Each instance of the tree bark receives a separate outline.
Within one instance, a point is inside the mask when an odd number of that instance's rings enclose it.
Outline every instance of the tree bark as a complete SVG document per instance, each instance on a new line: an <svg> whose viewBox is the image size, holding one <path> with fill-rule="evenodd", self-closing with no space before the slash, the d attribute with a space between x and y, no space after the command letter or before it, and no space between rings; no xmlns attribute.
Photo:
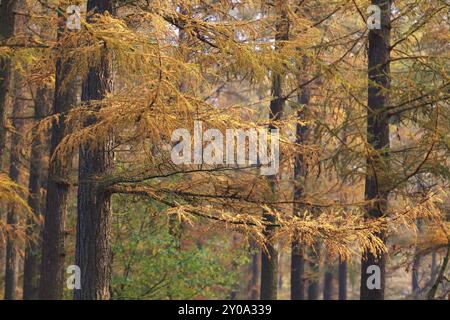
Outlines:
<svg viewBox="0 0 450 320"><path fill-rule="evenodd" d="M304 250L299 236L291 242L291 300L305 300L305 286L304 271L305 267ZM302 154L295 155L294 170L294 214L298 215L302 206L298 203L303 196L304 187L299 184L299 180L306 177L306 171L307 171ZM306 142L306 138L308 131L308 127L298 123L296 126L296 143L303 144ZM304 108L309 104L310 98L310 92L309 87L305 87L299 91L298 102ZM305 115L304 109L302 109L297 111L297 118L304 121ZM303 60L306 66L307 60L306 56Z"/></svg>
<svg viewBox="0 0 450 320"><path fill-rule="evenodd" d="M323 300L333 300L334 282L334 266L330 263L326 263L325 266L326 270L324 276L323 296Z"/></svg>
<svg viewBox="0 0 450 320"><path fill-rule="evenodd" d="M419 276L421 260L420 246L417 243L415 248L412 266L412 275L411 279L412 291L412 295L414 299L419 299L420 295ZM419 235L422 229L422 220L418 219L416 221L416 225L419 233Z"/></svg>
<svg viewBox="0 0 450 320"><path fill-rule="evenodd" d="M320 255L320 243L315 243L313 248L309 250L308 264L311 275L308 281L308 300L319 300L319 281L320 263L319 259Z"/></svg>
<svg viewBox="0 0 450 320"><path fill-rule="evenodd" d="M266 240L266 250L263 250L261 256L261 283L260 296L261 300L277 300L278 262L278 253L272 238L275 232L275 226L267 226L263 232ZM275 7L277 18L275 40L275 50L278 50L284 44L281 42L288 40L289 32L289 23L286 8L286 4L280 0L276 0ZM272 81L272 99L270 103L269 118L272 120L280 119L283 111L284 101L282 94L282 89L283 75L278 73L274 73ZM277 175L273 175L268 177L271 188L272 194L276 193ZM264 212L263 219L269 224L275 224L276 220L275 216ZM276 129L272 124L269 129Z"/></svg>
<svg viewBox="0 0 450 320"><path fill-rule="evenodd" d="M43 185L44 156L47 148L45 137L41 134L36 132L36 128L33 129L33 140L30 158L29 191L28 203L35 216L27 218L27 236L32 239L28 244L25 251L23 286L23 300L35 300L38 298L39 278L39 265L38 261L41 244L39 221L42 213L41 209L43 200L41 194L41 189ZM44 87L37 89L35 105L35 118L41 119L48 115L49 109L49 89Z"/></svg>
<svg viewBox="0 0 450 320"><path fill-rule="evenodd" d="M419 273L420 263L421 259L419 254L415 253L413 260L412 269L412 277L411 281L412 289L412 294L414 299L418 299L419 297L420 292L419 281Z"/></svg>
<svg viewBox="0 0 450 320"><path fill-rule="evenodd" d="M429 281L431 284L434 283L436 277L437 271L437 261L436 252L437 251L433 250L431 256L431 264L430 277L430 281Z"/></svg>
<svg viewBox="0 0 450 320"><path fill-rule="evenodd" d="M339 256L338 276L338 288L339 286L338 292L338 296L339 300L347 300L347 267L348 269L347 261L343 260Z"/></svg>
<svg viewBox="0 0 450 320"><path fill-rule="evenodd" d="M10 162L9 173L10 179L18 184L23 183L23 168L21 168L23 147L23 136L25 133L24 121L18 120L29 106L30 93L26 82L22 74L18 71L13 74L13 106L12 115L13 119L12 124L14 131L11 135ZM16 229L19 222L19 212L13 204L9 209L7 215L7 222L12 232L12 237L7 237L6 248L5 275L5 300L14 300L18 297L16 293L18 285L19 259L20 261L18 238L17 240ZM24 17L14 17L13 34L24 34L26 31L26 21ZM14 11L23 9L24 4L23 0L9 4L13 6L11 14L14 15Z"/></svg>
<svg viewBox="0 0 450 320"><path fill-rule="evenodd" d="M7 98L10 87L10 80L11 76L10 71L10 60L7 56L0 60L0 170L3 170L3 161L6 142L6 106ZM13 11L17 1L11 0L3 0L0 5L0 40L3 41L13 36L14 30L14 16Z"/></svg>
<svg viewBox="0 0 450 320"><path fill-rule="evenodd" d="M13 119L12 124L14 128L14 132L11 136L10 160L9 175L10 179L18 184L22 184L24 179L24 168L21 166L24 161L22 154L24 142L23 136L26 129L23 123L19 118L23 116L24 112L28 107L27 101L30 99L28 88L22 76L18 72L14 74L13 109L12 115ZM19 243L17 238L16 229L20 221L19 216L19 212L15 206L10 205L7 215L7 223L11 230L11 236L7 237L6 246L5 288L5 300L15 300L17 297L16 292L18 284L19 262L20 258L19 251Z"/></svg>
<svg viewBox="0 0 450 320"><path fill-rule="evenodd" d="M6 147L6 137L7 131L6 127L7 103L10 89L11 75L11 61L7 56L0 60L0 171L4 171L4 162ZM5 0L0 2L0 40L3 41L11 37L14 31L14 14L12 14L16 1L12 0ZM6 248L4 243L0 243L0 264L1 268L0 275L0 279L2 279L5 271L5 262ZM5 215L6 208L0 204L0 218L3 222Z"/></svg>
<svg viewBox="0 0 450 320"><path fill-rule="evenodd" d="M260 250L257 244L252 240L250 240L251 262L249 270L250 275L250 279L247 290L248 294L248 299L253 300L257 300L259 296L258 284L258 280L260 277Z"/></svg>
<svg viewBox="0 0 450 320"><path fill-rule="evenodd" d="M12 234L7 237L6 246L5 284L4 299L7 300L14 300L18 298L16 292L18 284L19 249L15 233L19 219L17 210L13 205L8 209L7 216L7 224L12 232ZM10 161L9 176L11 180L17 183L20 183L21 161L20 162L21 141L22 125L20 120L13 120L13 126L15 130L11 137ZM24 105L20 98L23 98L19 82L21 78L17 75L14 80L14 95L13 112L12 114L14 118L21 116Z"/></svg>
<svg viewBox="0 0 450 320"><path fill-rule="evenodd" d="M441 266L438 274L432 286L427 295L427 299L430 300L434 300L439 286L441 283L445 278L445 274L450 258L450 240L447 244L447 248L446 255L445 255Z"/></svg>
<svg viewBox="0 0 450 320"><path fill-rule="evenodd" d="M304 253L301 245L299 241L293 241L291 249L291 300L305 300L305 283L304 274L305 264Z"/></svg>
<svg viewBox="0 0 450 320"><path fill-rule="evenodd" d="M79 156L78 216L77 223L76 263L81 269L81 289L74 291L74 299L79 300L106 300L110 298L111 266L111 195L99 188L96 177L102 176L111 172L113 163L112 144L112 137L106 137L97 142L95 146L91 144L87 144L80 147ZM105 47L101 60L101 64L97 67L91 67L83 84L82 101L100 100L113 90L112 60ZM96 13L102 14L107 12L114 14L112 1L89 0L87 6L88 12L92 10ZM95 118L91 118L85 125L89 126L95 122Z"/></svg>
<svg viewBox="0 0 450 320"><path fill-rule="evenodd" d="M65 223L69 199L70 183L69 184L70 173L72 169L72 154L66 154L63 159L54 156L55 151L67 133L65 115L73 106L77 101L78 83L66 81L67 75L72 67L73 61L69 60L64 63L59 59L56 62L55 89L52 114L56 115L60 115L58 120L54 120L51 130L50 147L50 159L48 174L48 180L46 200L45 218L43 228L41 271L39 286L39 295L40 299L51 300L59 300L63 298L64 278L65 238ZM58 29L58 39L60 39L65 29Z"/></svg>
<svg viewBox="0 0 450 320"><path fill-rule="evenodd" d="M389 124L386 109L388 102L388 90L390 86L389 76L390 72L389 64L390 58L390 16L392 0L372 0L372 4L379 7L381 11L381 29L370 30L369 35L368 60L368 104L367 127L367 141L371 149L367 157L367 171L365 187L365 200L371 202L367 207L367 218L377 218L383 216L387 207L388 191L385 189L388 171L385 165L388 156L389 140ZM381 254L377 256L370 252L365 252L362 257L360 295L360 300L383 300L385 287L385 255ZM380 288L369 288L367 281L371 275L368 271L369 266L377 266L380 270ZM377 234L384 242L385 234Z"/></svg>

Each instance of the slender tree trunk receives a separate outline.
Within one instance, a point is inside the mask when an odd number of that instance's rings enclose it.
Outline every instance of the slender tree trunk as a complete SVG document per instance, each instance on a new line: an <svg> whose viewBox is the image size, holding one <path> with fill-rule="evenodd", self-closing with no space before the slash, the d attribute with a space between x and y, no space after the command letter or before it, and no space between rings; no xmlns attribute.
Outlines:
<svg viewBox="0 0 450 320"><path fill-rule="evenodd" d="M412 276L411 280L412 290L412 295L414 299L418 299L420 295L419 276L420 266L421 262L421 258L419 245L416 245L416 246L413 259L412 268ZM416 224L419 234L422 228L422 222L420 219L416 220Z"/></svg>
<svg viewBox="0 0 450 320"><path fill-rule="evenodd" d="M13 119L12 124L15 132L11 134L10 162L9 173L10 179L18 184L23 183L23 168L21 168L23 147L23 136L25 133L25 127L22 120L19 119L28 107L30 96L27 84L23 76L20 72L14 72L13 86L13 106L12 115ZM13 204L9 209L7 215L7 222L12 232L12 237L7 237L6 248L5 275L5 300L15 300L17 297L16 293L18 285L19 262L20 258L19 251L20 250L18 240L16 236L16 231L19 221L18 210ZM25 34L26 21L24 17L16 17L14 20L14 34ZM22 9L24 5L24 1L18 1L14 6L13 11Z"/></svg>
<svg viewBox="0 0 450 320"><path fill-rule="evenodd" d="M41 271L39 286L39 298L49 300L58 300L63 298L64 274L65 244L65 223L69 199L70 183L69 184L70 173L72 169L72 154L64 155L64 160L54 156L55 151L63 139L66 133L65 115L77 101L78 85L76 81L66 81L67 75L70 71L72 64L70 60L63 63L59 58L56 62L56 69L55 86L53 108L52 113L55 115L60 115L58 120L54 120L51 130L50 147L50 155L51 159L49 164L46 200L45 218L43 228ZM58 31L58 39L62 36L63 28Z"/></svg>
<svg viewBox="0 0 450 320"><path fill-rule="evenodd" d="M436 277L437 269L437 262L436 251L433 251L431 255L431 263L430 278L430 282L431 284L434 283Z"/></svg>
<svg viewBox="0 0 450 320"><path fill-rule="evenodd" d="M74 298L78 300L105 300L110 298L111 262L111 195L100 189L95 178L110 173L113 165L112 142L111 137L104 137L94 145L87 144L80 147L79 156L78 216L77 223L76 263L81 269L81 290L74 290ZM113 91L113 85L112 60L105 46L100 65L96 67L91 67L83 84L82 101L101 100L108 93ZM102 14L106 11L114 15L112 1L89 0L87 6L88 11L92 10L96 13ZM85 124L88 126L95 122L94 117Z"/></svg>
<svg viewBox="0 0 450 320"><path fill-rule="evenodd" d="M320 263L319 259L320 255L320 243L315 243L313 248L310 249L308 258L309 260L308 264L311 275L308 281L308 300L319 300L319 281Z"/></svg>
<svg viewBox="0 0 450 320"><path fill-rule="evenodd" d="M338 296L339 300L347 300L347 267L348 269L347 261L343 260L339 257L338 275L338 279L339 285L338 283L339 289Z"/></svg>
<svg viewBox="0 0 450 320"><path fill-rule="evenodd" d="M5 300L14 300L17 298L16 293L18 282L19 250L15 233L19 221L17 209L12 205L7 212L7 224L13 233L7 238L6 245L5 289L4 296ZM20 120L13 120L13 126L15 130L11 137L11 144L9 176L12 181L19 183L20 173L20 161L21 139L20 135L23 130L22 125ZM19 99L23 97L20 93L20 84L15 83L14 96L13 112L12 115L14 118L22 116L21 112L23 109L23 102ZM20 81L18 76L13 80L16 82Z"/></svg>
<svg viewBox="0 0 450 320"><path fill-rule="evenodd" d="M277 300L278 259L278 253L272 238L275 232L275 226L267 226L264 231L267 250L262 250L261 261L261 283L260 296L261 300ZM275 7L277 17L275 43L275 50L279 50L280 46L283 46L282 42L288 40L289 30L289 23L286 8L286 3L280 0L276 0ZM274 73L272 83L272 99L270 103L269 118L272 120L280 119L283 111L284 99L282 96L282 90L283 74ZM268 177L271 188L272 194L276 194L277 175L273 175ZM275 224L276 220L275 216L264 212L263 219L269 224ZM269 129L276 129L272 125Z"/></svg>
<svg viewBox="0 0 450 320"><path fill-rule="evenodd" d="M420 255L416 253L414 256L413 260L412 269L412 277L411 281L412 289L412 294L415 300L419 298L420 291L419 282L419 272L420 264L421 258L420 260Z"/></svg>
<svg viewBox="0 0 450 320"><path fill-rule="evenodd" d="M388 117L385 109L388 104L388 90L390 86L389 72L390 50L390 16L392 0L372 0L372 4L378 6L381 10L381 30L370 30L369 35L368 62L368 105L367 128L367 139L369 146L374 150L370 150L367 159L367 173L365 187L365 201L371 201L367 208L367 218L373 218L381 217L386 212L388 193L385 189L388 171L385 165L388 156L389 140L389 126ZM385 287L385 255L381 253L378 257L370 252L365 252L362 257L361 270L360 300L383 300ZM369 283L379 274L381 286L377 287ZM385 242L385 234L378 234L380 238Z"/></svg>
<svg viewBox="0 0 450 320"><path fill-rule="evenodd" d="M258 280L260 276L260 250L258 246L254 241L250 241L251 258L251 262L249 270L250 275L250 279L247 290L248 294L248 298L251 300L257 300L259 296L258 284Z"/></svg>
<svg viewBox="0 0 450 320"><path fill-rule="evenodd" d="M334 282L334 266L329 262L328 261L325 265L326 270L324 276L323 296L323 300L333 300Z"/></svg>
<svg viewBox="0 0 450 320"><path fill-rule="evenodd" d="M7 98L10 87L10 80L11 76L10 67L11 63L9 57L0 58L0 170L3 170L3 161L6 142L6 112ZM0 42L13 36L14 30L14 16L13 12L16 2L12 0L3 0L0 5Z"/></svg>
<svg viewBox="0 0 450 320"><path fill-rule="evenodd" d="M341 255L339 255L338 264L338 300L347 300L347 273L348 265L346 260L343 260ZM347 145L348 127L348 120L350 114L346 113L346 117L343 126L343 130L341 140L343 145ZM340 203L347 204L347 195L345 192L341 192L340 199ZM341 159L342 163L346 166L345 159ZM342 181L345 183L345 180Z"/></svg>
<svg viewBox="0 0 450 320"><path fill-rule="evenodd" d="M304 274L305 264L304 253L301 245L299 241L293 241L291 249L291 300L305 300L305 283Z"/></svg>
<svg viewBox="0 0 450 320"><path fill-rule="evenodd" d="M43 177L42 172L44 169L44 156L47 152L45 138L42 134L36 132L36 127L33 130L33 139L30 159L29 192L28 204L34 213L34 217L27 218L27 236L33 240L27 246L25 252L23 284L23 300L36 300L38 296L39 265L38 261L41 244L40 230L38 222L41 216L42 201L41 190L43 186ZM49 95L50 93L48 88L41 88L37 90L35 105L35 116L38 120L36 122L48 115L49 109Z"/></svg>
<svg viewBox="0 0 450 320"><path fill-rule="evenodd" d="M7 57L3 57L0 61L0 172L4 170L4 162L6 147L6 137L7 131L6 127L7 103L10 89L11 71L11 60ZM5 0L0 2L0 41L10 38L13 34L14 30L14 14L12 14L16 1L10 0ZM4 243L0 243L0 282L2 282L4 273L6 249ZM5 217L6 208L0 204L0 221L4 221Z"/></svg>
<svg viewBox="0 0 450 320"><path fill-rule="evenodd" d="M430 300L434 300L439 286L444 279L446 270L449 263L450 257L450 240L447 244L447 248L446 255L445 255L441 266L438 274L432 286L427 295L427 299Z"/></svg>
<svg viewBox="0 0 450 320"><path fill-rule="evenodd" d="M305 300L305 285L304 272L305 266L304 251L299 236L293 240L291 246L291 300ZM302 200L304 189L299 180L306 177L306 166L303 160L302 154L298 154L295 156L294 169L294 214L298 215L302 207L298 202ZM306 142L306 138L308 131L308 127L298 123L296 126L296 143L303 144ZM310 98L310 92L309 87L303 87L298 96L298 102L305 108L309 104ZM300 120L304 120L305 116L304 110L299 110L296 117ZM307 58L302 59L306 66Z"/></svg>
<svg viewBox="0 0 450 320"><path fill-rule="evenodd" d="M282 268L278 268L278 278L277 282L278 286L278 291L281 291L283 288L283 272ZM280 251L279 254L279 260L278 265L281 266L283 265L283 251Z"/></svg>
<svg viewBox="0 0 450 320"><path fill-rule="evenodd" d="M9 175L10 179L18 184L23 183L24 178L23 176L24 168L22 167L23 159L22 155L24 142L23 137L26 129L22 120L20 120L28 106L26 101L30 99L28 88L23 78L19 73L15 73L14 78L14 87L13 94L14 98L12 115L13 119L12 123L14 128L14 132L11 136L10 161ZM17 299L16 292L18 285L19 261L20 257L19 252L19 244L16 233L18 225L20 221L19 216L19 212L15 206L11 205L8 211L7 218L7 223L12 232L11 237L7 237L6 248L5 286L5 300L13 300Z"/></svg>

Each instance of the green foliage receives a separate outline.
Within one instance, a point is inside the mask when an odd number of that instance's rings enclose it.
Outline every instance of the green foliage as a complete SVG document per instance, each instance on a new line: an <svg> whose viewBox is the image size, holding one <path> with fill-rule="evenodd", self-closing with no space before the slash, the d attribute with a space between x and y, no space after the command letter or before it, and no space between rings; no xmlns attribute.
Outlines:
<svg viewBox="0 0 450 320"><path fill-rule="evenodd" d="M153 203L131 202L129 197L116 197L114 202L116 215L113 222L115 235L113 247L113 299L158 299L227 298L232 288L239 280L238 267L246 263L245 248L239 248L235 251L224 249L224 244L228 241L222 236L208 237L208 242L200 243L197 236L196 243L192 242L194 237L183 234L181 242L169 233L168 225L170 222L158 215L161 209L156 207Z"/></svg>

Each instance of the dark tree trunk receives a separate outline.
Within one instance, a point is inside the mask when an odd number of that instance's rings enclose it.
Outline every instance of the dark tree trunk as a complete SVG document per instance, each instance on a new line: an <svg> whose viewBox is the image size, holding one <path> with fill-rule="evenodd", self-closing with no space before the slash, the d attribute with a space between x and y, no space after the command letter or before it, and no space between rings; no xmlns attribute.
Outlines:
<svg viewBox="0 0 450 320"><path fill-rule="evenodd" d="M412 295L414 299L418 299L420 295L419 276L420 267L421 261L421 256L420 249L418 245L416 245L416 246L413 259L412 268L412 275L411 279L412 291ZM416 221L416 225L419 233L421 232L422 228L422 220L418 219Z"/></svg>
<svg viewBox="0 0 450 320"><path fill-rule="evenodd" d="M314 248L310 249L308 258L309 260L308 265L311 275L308 281L308 300L319 300L319 281L320 263L319 259L320 255L320 244L315 242Z"/></svg>
<svg viewBox="0 0 450 320"><path fill-rule="evenodd" d="M341 259L341 257L339 258L338 275L338 296L339 300L347 300L347 261Z"/></svg>
<svg viewBox="0 0 450 320"><path fill-rule="evenodd" d="M23 159L22 155L24 142L23 137L26 129L22 120L20 120L28 106L27 102L30 98L26 83L23 78L19 73L15 73L14 78L14 88L13 92L14 98L12 115L13 119L12 124L15 132L11 134L10 162L9 175L10 179L18 184L22 184L24 179L23 174L25 168L22 167ZM19 222L18 209L12 204L8 211L7 218L7 222L12 232L11 237L7 237L6 248L5 288L5 300L16 300L16 292L18 284L19 261L20 257L16 229Z"/></svg>
<svg viewBox="0 0 450 320"><path fill-rule="evenodd" d="M0 61L0 171L4 171L4 162L6 146L6 137L7 131L6 127L7 105L8 96L9 96L11 72L11 63L9 57L3 57ZM12 12L16 2L12 0L5 0L0 2L0 40L3 41L9 38L13 35L14 27L14 15ZM0 281L2 280L4 273L6 249L4 243L0 243ZM0 220L4 222L6 208L0 204Z"/></svg>
<svg viewBox="0 0 450 320"><path fill-rule="evenodd" d="M14 206L11 206L7 213L7 224L13 233L8 237L6 242L5 275L5 291L4 296L5 300L14 300L17 298L16 293L18 282L18 274L19 254L17 244L17 239L15 239L15 229L19 221L17 210ZM21 144L20 132L22 131L21 127L20 120L13 120L13 126L16 132L11 137L11 144L9 176L12 181L19 183L20 169L20 156ZM12 117L20 117L21 115L22 103L19 98L18 84L15 84L13 110ZM18 76L14 81L18 81Z"/></svg>
<svg viewBox="0 0 450 320"><path fill-rule="evenodd" d="M368 76L369 80L368 91L367 140L372 149L367 157L367 171L365 187L365 200L372 202L367 208L367 218L373 218L381 217L386 212L388 193L385 186L388 171L385 165L388 156L389 140L389 124L386 109L388 102L388 90L390 86L389 72L390 50L390 24L391 0L372 0L372 5L378 5L381 10L381 30L370 30L369 35L368 60ZM369 252L365 252L362 258L360 296L360 300L383 300L385 287L385 255L381 253L378 257ZM371 266L378 266L380 271L380 288L369 288L367 281L373 275L367 270ZM380 238L385 242L385 234L378 234Z"/></svg>
<svg viewBox="0 0 450 320"><path fill-rule="evenodd" d="M431 263L430 278L430 282L431 284L434 283L436 277L437 271L437 262L436 251L433 251L431 255Z"/></svg>
<svg viewBox="0 0 450 320"><path fill-rule="evenodd" d="M431 287L427 295L427 299L430 300L434 300L438 290L438 288L442 281L446 280L445 274L446 272L447 267L449 263L450 257L450 240L447 244L447 249L446 254L443 259L442 264L434 282Z"/></svg>
<svg viewBox="0 0 450 320"><path fill-rule="evenodd" d="M263 250L261 256L261 279L260 300L277 300L278 262L278 253L273 238L276 228L273 226L266 226L264 232L267 250ZM272 83L272 99L270 103L269 118L272 120L280 119L283 111L284 99L282 95L282 90L283 74L274 73ZM276 13L278 17L276 25L275 46L275 50L279 50L280 46L283 46L282 42L288 40L289 30L289 23L285 5L282 0L277 0L275 4ZM277 181L277 175L273 175L268 177L272 193L275 194ZM264 212L263 219L269 224L275 224L276 220L275 216ZM276 129L272 125L269 129Z"/></svg>
<svg viewBox="0 0 450 320"><path fill-rule="evenodd" d="M323 296L323 300L333 300L334 282L334 267L331 263L326 263L325 266L326 270L324 275Z"/></svg>
<svg viewBox="0 0 450 320"><path fill-rule="evenodd" d="M9 176L11 180L19 184L23 182L23 168L21 168L23 147L23 136L25 133L25 128L22 121L18 118L22 117L25 111L28 107L28 103L30 96L28 86L20 72L14 72L13 105L12 115L13 119L12 124L14 131L11 135L10 159ZM7 218L7 222L12 232L11 237L7 237L6 245L5 272L5 300L14 300L17 298L16 291L18 286L19 258L20 260L18 242L16 236L16 229L19 222L18 212L14 205L8 209ZM16 17L14 20L13 33L25 33L25 17ZM24 3L21 1L9 4L13 6L12 11L23 9ZM5 4L8 6L8 0Z"/></svg>
<svg viewBox="0 0 450 320"><path fill-rule="evenodd" d="M74 298L78 300L105 300L110 298L111 266L111 195L104 192L98 185L96 178L110 173L113 165L112 142L112 137L104 137L94 145L87 144L80 147L79 156L78 216L77 223L76 263L81 269L81 289L74 291ZM105 46L100 65L96 67L91 67L83 84L82 101L100 100L113 90L112 60ZM112 1L89 0L87 7L88 11L92 10L96 13L102 14L106 11L113 14ZM85 125L89 126L95 122L95 118L91 118Z"/></svg>
<svg viewBox="0 0 450 320"><path fill-rule="evenodd" d="M72 167L72 154L64 155L64 160L54 156L55 151L63 139L66 133L65 115L77 101L78 83L66 81L66 77L71 68L71 61L63 63L58 59L56 62L56 69L55 88L52 114L60 114L58 121L54 121L51 129L50 148L50 154L51 160L49 164L45 216L43 228L41 271L39 286L39 299L54 300L62 299L63 295L64 282L65 236L65 223L67 212L69 197L70 185L69 180ZM61 38L63 30L58 30L58 37Z"/></svg>
<svg viewBox="0 0 450 320"><path fill-rule="evenodd" d="M305 284L304 273L305 263L303 250L301 245L299 241L293 241L291 249L291 300L305 300Z"/></svg>
<svg viewBox="0 0 450 320"><path fill-rule="evenodd" d="M47 146L45 141L45 137L41 134L36 132L36 128L33 129L33 139L30 159L29 192L28 203L35 216L27 219L27 236L33 240L27 246L25 252L23 286L23 300L36 300L38 297L38 285L39 265L38 260L41 247L41 243L40 230L38 222L41 216L42 201L41 190L43 183L44 158ZM35 116L38 120L36 122L48 115L49 109L49 95L50 93L48 88L41 88L37 90L35 105Z"/></svg>
<svg viewBox="0 0 450 320"><path fill-rule="evenodd" d="M300 239L300 234L292 241L291 248L291 300L305 300L305 286L304 271L305 267L304 252ZM298 154L295 156L294 169L294 214L298 215L302 207L299 202L303 196L303 185L299 184L299 180L306 177L306 166L303 160L302 154ZM298 100L299 104L303 105L303 109L297 112L297 118L300 120L304 120L305 116L304 108L309 104L310 98L310 91L308 87L303 87L298 96ZM306 142L306 138L308 131L308 127L301 124L296 124L296 143L303 144ZM303 60L306 66L307 60L308 59L304 58Z"/></svg>
<svg viewBox="0 0 450 320"><path fill-rule="evenodd" d="M248 287L248 298L251 300L257 300L259 296L258 284L258 280L260 276L260 250L258 246L254 241L250 241L251 258L250 273L250 279Z"/></svg>
<svg viewBox="0 0 450 320"><path fill-rule="evenodd" d="M3 161L6 142L6 109L8 93L10 88L10 80L11 76L10 71L10 60L7 56L0 60L0 170L3 170ZM14 29L14 16L13 11L16 1L10 0L3 0L0 5L0 40L3 41L13 36Z"/></svg>
<svg viewBox="0 0 450 320"><path fill-rule="evenodd" d="M275 228L271 226L267 226L264 234L268 242L266 246L268 250L263 250L261 256L261 279L260 300L277 300L277 282L278 266L278 262L277 258L278 254L275 244L272 243L273 240L271 238L275 230ZM264 217L266 222L271 223L275 223L275 219L273 215L266 215L265 213Z"/></svg>
<svg viewBox="0 0 450 320"><path fill-rule="evenodd" d="M419 281L419 272L420 264L421 258L420 260L420 255L416 254L415 255L413 259L412 270L412 277L411 281L412 287L412 294L414 299L418 299L419 297L420 292Z"/></svg>

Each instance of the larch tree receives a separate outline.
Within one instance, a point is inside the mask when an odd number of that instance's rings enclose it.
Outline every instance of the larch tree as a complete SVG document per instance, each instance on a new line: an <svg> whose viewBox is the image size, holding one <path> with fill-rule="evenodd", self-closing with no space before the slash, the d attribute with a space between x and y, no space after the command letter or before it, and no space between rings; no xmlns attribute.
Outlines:
<svg viewBox="0 0 450 320"><path fill-rule="evenodd" d="M58 13L59 23L57 34L57 39L60 43L57 49L58 54L56 60L54 96L52 110L53 117L50 130L50 155L47 184L46 202L42 235L42 253L39 286L39 299L57 300L63 297L64 280L65 240L66 233L65 224L69 202L70 180L73 153L68 153L63 157L57 157L55 153L62 140L67 134L66 116L69 111L77 102L77 95L79 91L78 80L72 71L74 61L69 52L74 46L68 41L63 41L70 32L64 23L64 17L61 13L63 8L60 8Z"/></svg>
<svg viewBox="0 0 450 320"><path fill-rule="evenodd" d="M6 125L7 109L7 100L10 88L11 76L11 60L9 54L1 54L0 57L0 171L4 170L4 162L6 147L6 141L7 129ZM0 2L0 41L5 42L13 36L14 28L14 16L13 12L16 1L9 0ZM0 257L1 271L0 275L3 276L3 269L5 253L4 243L0 243ZM3 204L0 208L0 218L3 222L5 216L4 211L4 207Z"/></svg>
<svg viewBox="0 0 450 320"><path fill-rule="evenodd" d="M266 239L266 248L261 255L261 283L260 296L261 300L277 300L278 276L278 254L273 237L275 232L273 226L267 226L264 231L264 235ZM282 119L284 102L283 91L284 83L283 79L284 77L283 73L278 70L273 70L272 79L272 86L271 90L272 96L269 109L269 119L274 120ZM276 0L275 4L276 25L275 30L275 50L279 50L283 43L289 40L289 22L287 8L287 4L280 0ZM268 177L271 187L271 191L274 198L276 193L277 183L277 175L273 175ZM274 224L276 221L274 214L263 213L263 219L268 222ZM273 126L269 126L270 129L277 129Z"/></svg>
<svg viewBox="0 0 450 320"><path fill-rule="evenodd" d="M112 274L111 265L112 261L111 234L111 194L105 190L100 188L97 177L110 173L113 165L113 136L108 136L93 144L86 144L81 146L79 152L79 165L77 207L77 223L76 264L81 270L81 288L74 291L74 298L78 300L106 300L110 298L110 287ZM101 54L99 66L91 66L82 86L82 102L93 105L96 101L100 101L113 91L113 73L112 56L105 44ZM114 14L113 1L89 0L87 4L87 13L102 15L107 13ZM96 118L87 119L86 126L93 125ZM94 17L88 18L88 23Z"/></svg>
<svg viewBox="0 0 450 320"><path fill-rule="evenodd" d="M11 115L13 131L11 134L11 139L9 170L9 176L12 181L18 184L23 183L24 175L25 171L23 159L27 152L21 146L25 144L25 136L26 127L22 118L28 109L31 108L30 103L31 94L29 84L22 71L19 66L18 59L11 64L13 77L11 94L13 102ZM6 222L13 235L6 238L5 277L5 292L4 296L6 300L13 300L17 299L17 295L19 276L19 266L20 258L21 240L16 234L21 225L21 212L17 205L11 203L8 209ZM15 37L22 38L27 36L28 32L27 19L22 16L16 16L14 20L13 32ZM12 8L12 14L25 8L25 1L18 1Z"/></svg>
<svg viewBox="0 0 450 320"><path fill-rule="evenodd" d="M347 272L348 266L348 262L340 257L339 256L338 271L338 300L347 300L347 276L348 270Z"/></svg>
<svg viewBox="0 0 450 320"><path fill-rule="evenodd" d="M388 200L387 183L389 148L389 117L387 112L390 84L390 60L391 4L392 0L372 0L372 4L378 6L381 12L380 19L380 29L373 29L369 30L368 51L368 89L367 132L367 173L365 185L365 200L368 201L367 218L379 218L385 216ZM384 300L386 258L384 253L376 254L369 252L364 252L361 265L360 300ZM378 236L385 242L385 236L382 231Z"/></svg>
<svg viewBox="0 0 450 320"><path fill-rule="evenodd" d="M23 280L23 300L37 300L39 287L39 259L42 247L41 244L41 232L40 223L42 219L42 211L44 198L42 193L42 189L46 188L44 176L45 168L45 161L48 150L47 140L43 133L37 134L37 124L35 124L32 133L33 138L30 155L30 161L28 191L28 203L34 214L27 217L26 229L27 237L29 240L26 244L24 261ZM42 87L37 89L36 96L34 100L34 116L37 122L48 116L51 104L51 94L52 90L45 83Z"/></svg>
<svg viewBox="0 0 450 320"><path fill-rule="evenodd" d="M11 63L9 55L2 55L0 59L0 171L2 168L6 144L6 131L7 99L10 87L11 75ZM14 17L13 10L14 10L16 1L9 0L7 1L2 1L0 4L0 42L5 42L13 36L14 32Z"/></svg>

